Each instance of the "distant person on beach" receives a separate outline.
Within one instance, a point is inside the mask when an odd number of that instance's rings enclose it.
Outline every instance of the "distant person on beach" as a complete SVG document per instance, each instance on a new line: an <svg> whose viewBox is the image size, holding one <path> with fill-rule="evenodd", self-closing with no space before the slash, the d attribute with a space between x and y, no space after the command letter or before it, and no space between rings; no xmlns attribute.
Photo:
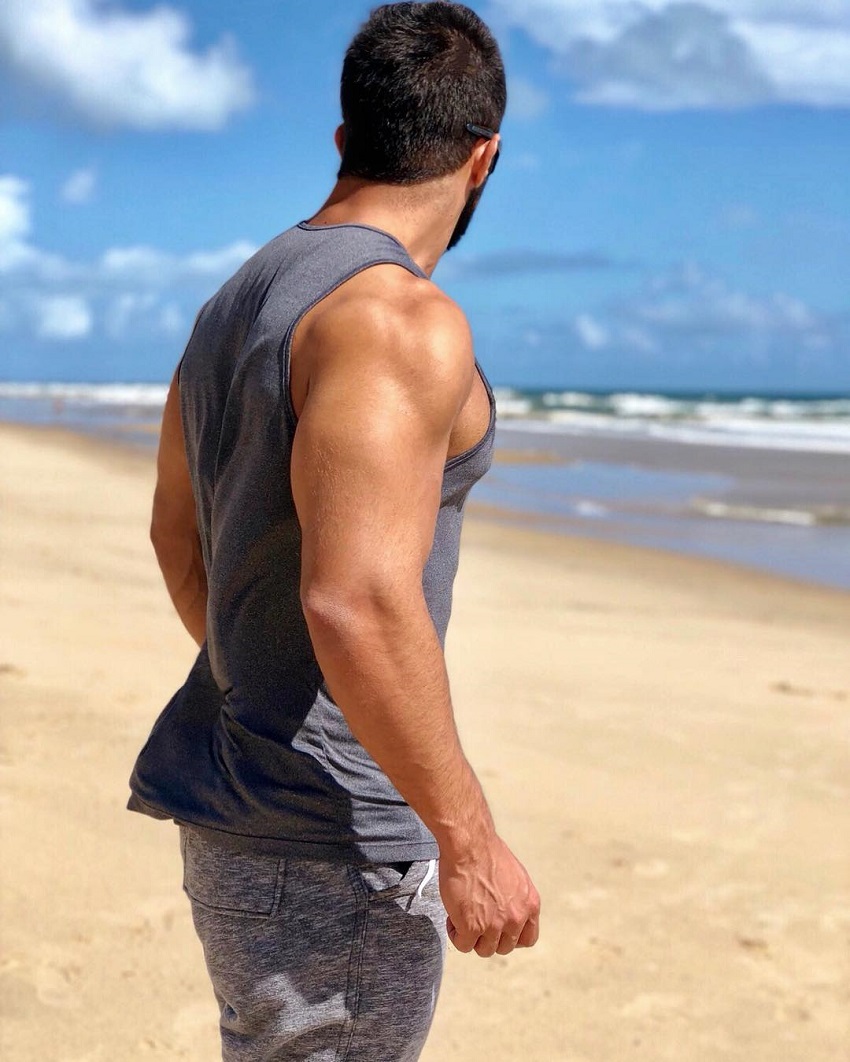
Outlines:
<svg viewBox="0 0 850 1062"><path fill-rule="evenodd" d="M171 385L164 411L151 534L168 591L200 651L186 681L158 718L132 772L130 809L178 823L186 889L218 1003L224 1059L404 1062L418 1058L432 1023L448 937L457 949L487 957L536 943L540 899L528 874L497 834L482 789L459 744L443 653L465 498L492 462L496 400L476 359L465 314L429 279L438 261L464 235L499 154L507 85L499 47L481 18L460 3L391 3L374 9L346 51L342 74L338 180L322 208L265 245L203 307Z"/></svg>

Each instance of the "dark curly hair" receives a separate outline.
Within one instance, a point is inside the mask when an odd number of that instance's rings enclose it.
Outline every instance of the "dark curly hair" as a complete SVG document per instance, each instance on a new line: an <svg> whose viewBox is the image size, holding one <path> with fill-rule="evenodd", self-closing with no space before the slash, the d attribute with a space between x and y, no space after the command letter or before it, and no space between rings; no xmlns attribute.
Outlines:
<svg viewBox="0 0 850 1062"><path fill-rule="evenodd" d="M433 0L385 4L374 9L347 49L343 65L340 96L345 133L343 155L337 177L352 176L389 183L410 184L440 177L458 169L468 158L475 139L465 128L468 121L498 131L505 112L507 100L505 70L499 47L489 28L474 11L460 3Z"/></svg>

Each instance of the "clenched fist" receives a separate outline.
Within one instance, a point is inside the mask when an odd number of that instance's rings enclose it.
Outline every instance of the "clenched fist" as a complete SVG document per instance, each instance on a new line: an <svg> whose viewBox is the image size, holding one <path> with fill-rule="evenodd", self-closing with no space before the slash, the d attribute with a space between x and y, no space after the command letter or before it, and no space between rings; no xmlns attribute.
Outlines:
<svg viewBox="0 0 850 1062"><path fill-rule="evenodd" d="M516 947L531 947L537 942L539 930L540 897L526 870L502 840L495 835L465 853L440 854L440 891L447 914L448 937L459 951L468 953L474 950L479 956L506 955Z"/></svg>

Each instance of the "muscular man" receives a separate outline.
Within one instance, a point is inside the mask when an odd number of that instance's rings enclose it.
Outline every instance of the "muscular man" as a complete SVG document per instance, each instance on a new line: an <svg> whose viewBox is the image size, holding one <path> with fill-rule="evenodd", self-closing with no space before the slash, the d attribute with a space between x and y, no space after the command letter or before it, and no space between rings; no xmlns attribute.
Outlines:
<svg viewBox="0 0 850 1062"><path fill-rule="evenodd" d="M443 653L465 496L491 462L495 421L494 395L474 356L469 327L461 310L429 279L441 255L461 239L497 158L507 90L499 47L479 17L460 3L390 3L375 9L347 50L342 73L339 180L321 209L264 246L204 305L168 393L162 429L151 534L168 591L200 651L186 681L159 717L133 771L131 809L179 823L185 886L220 1009L223 1059L401 1062L418 1058L433 1017L447 935L457 949L487 957L536 943L540 899L525 869L501 840L456 731Z"/></svg>

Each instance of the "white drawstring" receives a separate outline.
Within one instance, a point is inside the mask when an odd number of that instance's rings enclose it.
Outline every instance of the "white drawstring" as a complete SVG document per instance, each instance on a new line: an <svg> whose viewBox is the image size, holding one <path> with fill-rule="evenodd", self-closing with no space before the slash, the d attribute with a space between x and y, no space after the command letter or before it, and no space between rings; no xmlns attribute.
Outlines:
<svg viewBox="0 0 850 1062"><path fill-rule="evenodd" d="M416 895L420 899L423 895L424 889L433 877L436 870L436 859L431 859L426 873L421 882L417 890Z"/></svg>

